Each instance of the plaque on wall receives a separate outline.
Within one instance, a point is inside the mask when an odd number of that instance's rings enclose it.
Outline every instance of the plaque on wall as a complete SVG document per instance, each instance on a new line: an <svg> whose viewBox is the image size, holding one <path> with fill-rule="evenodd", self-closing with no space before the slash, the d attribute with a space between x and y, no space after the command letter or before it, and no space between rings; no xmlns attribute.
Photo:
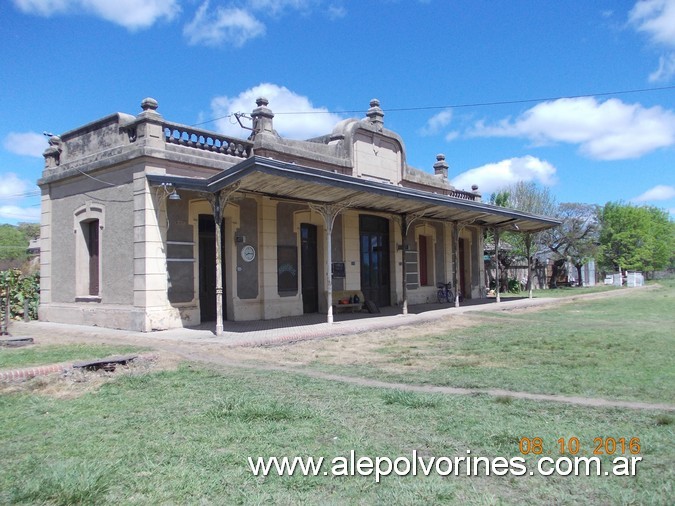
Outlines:
<svg viewBox="0 0 675 506"><path fill-rule="evenodd" d="M280 293L297 293L298 287L298 258L296 246L277 246L277 263L278 289Z"/></svg>
<svg viewBox="0 0 675 506"><path fill-rule="evenodd" d="M343 262L333 262L332 265L332 277L335 278L345 278L346 276L345 267L345 263Z"/></svg>

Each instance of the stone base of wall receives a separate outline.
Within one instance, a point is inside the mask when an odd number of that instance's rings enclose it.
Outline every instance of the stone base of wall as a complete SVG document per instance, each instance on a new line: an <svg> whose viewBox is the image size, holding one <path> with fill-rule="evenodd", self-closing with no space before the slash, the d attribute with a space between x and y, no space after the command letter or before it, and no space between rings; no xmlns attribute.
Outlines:
<svg viewBox="0 0 675 506"><path fill-rule="evenodd" d="M409 289L407 292L408 302L409 305L431 303L437 302L437 292L438 288L434 285L435 286L424 286L413 290Z"/></svg>
<svg viewBox="0 0 675 506"><path fill-rule="evenodd" d="M110 305L95 303L52 303L39 305L39 320L49 322L93 326L141 332L148 332L156 330L164 330L172 328L180 328L186 326L182 320L180 312L177 308L150 308L146 309L122 305Z"/></svg>

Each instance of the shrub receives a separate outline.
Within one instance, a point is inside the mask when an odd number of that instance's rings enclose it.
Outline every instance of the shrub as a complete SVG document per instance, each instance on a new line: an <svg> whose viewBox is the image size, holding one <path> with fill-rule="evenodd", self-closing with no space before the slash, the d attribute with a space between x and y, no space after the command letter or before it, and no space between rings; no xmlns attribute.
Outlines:
<svg viewBox="0 0 675 506"><path fill-rule="evenodd" d="M9 300L10 318L23 318L26 307L28 311L28 317L31 319L37 319L39 300L39 273L24 276L19 269L12 269L0 272L0 293L2 294L1 301L0 313L3 317L6 309L6 295L9 291Z"/></svg>
<svg viewBox="0 0 675 506"><path fill-rule="evenodd" d="M513 293L519 293L521 290L521 286L519 280L514 278L509 278L508 281L508 292Z"/></svg>

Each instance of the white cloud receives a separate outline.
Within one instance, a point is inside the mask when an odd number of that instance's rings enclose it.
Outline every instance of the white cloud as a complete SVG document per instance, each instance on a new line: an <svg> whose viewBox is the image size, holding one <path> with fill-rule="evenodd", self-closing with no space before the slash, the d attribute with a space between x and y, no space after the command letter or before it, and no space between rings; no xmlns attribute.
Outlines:
<svg viewBox="0 0 675 506"><path fill-rule="evenodd" d="M470 133L474 136L491 137L520 137L529 139L539 145L555 142L578 144L582 153L591 158L602 160L612 160L637 158L657 149L672 146L675 142L675 114L671 111L658 107L645 108L639 104L627 104L617 99L610 99L604 102L598 102L595 98L586 97L580 98L560 99L539 104L519 116L516 120L512 121L508 118L500 122L495 126L487 126L480 121Z"/></svg>
<svg viewBox="0 0 675 506"><path fill-rule="evenodd" d="M424 127L420 130L420 134L424 136L429 136L437 134L441 130L445 127L451 122L453 113L451 109L445 109L428 119Z"/></svg>
<svg viewBox="0 0 675 506"><path fill-rule="evenodd" d="M21 207L13 205L4 205L0 207L0 217L8 220L22 222L40 222L41 214L40 207Z"/></svg>
<svg viewBox="0 0 675 506"><path fill-rule="evenodd" d="M248 0L247 5L250 9L263 12L269 15L274 16L281 14L288 10L309 12L313 8L315 4L320 3L320 0Z"/></svg>
<svg viewBox="0 0 675 506"><path fill-rule="evenodd" d="M22 179L14 173L0 173L0 219L4 219L12 222L38 222L40 219L40 209L39 205L35 206L21 207L21 202L28 197L39 197L40 191L38 187L33 183Z"/></svg>
<svg viewBox="0 0 675 506"><path fill-rule="evenodd" d="M635 26L638 31L645 32L654 43L675 47L675 0L640 0L635 5L629 14L629 22Z"/></svg>
<svg viewBox="0 0 675 506"><path fill-rule="evenodd" d="M184 26L183 33L186 37L190 45L203 45L215 47L228 44L240 48L250 40L266 35L266 26L261 18L278 18L290 11L305 15L309 15L324 0L250 0L236 5L210 7L210 0L205 0L198 9L193 19ZM330 4L326 9L327 15L331 20L346 16L346 11L342 6Z"/></svg>
<svg viewBox="0 0 675 506"><path fill-rule="evenodd" d="M30 191L30 193L39 194L39 190L33 184L21 179L14 173L8 173L0 174L0 200L18 199L26 197L28 192L27 191L29 187L33 187Z"/></svg>
<svg viewBox="0 0 675 506"><path fill-rule="evenodd" d="M41 15L47 17L58 14L64 14L84 12L122 26L132 31L150 27L157 21L163 19L170 22L181 9L177 0L47 0L14 0L14 4L24 13Z"/></svg>
<svg viewBox="0 0 675 506"><path fill-rule="evenodd" d="M250 113L256 106L255 102L258 97L266 97L269 101L269 107L276 115L274 119L274 128L281 136L293 139L305 139L330 133L337 122L341 120L340 116L329 112L326 108L315 107L307 97L294 93L285 87L270 83L262 83L257 86L244 91L235 97L222 96L214 98L211 103L213 117L222 117L237 112ZM232 118L222 118L215 123L218 131L224 134L239 137L248 136L249 132L242 130ZM308 114L278 114L286 112L298 113L303 112Z"/></svg>
<svg viewBox="0 0 675 506"><path fill-rule="evenodd" d="M482 194L488 194L520 181L527 182L533 181L548 186L555 184L557 180L556 175L556 168L550 163L532 156L527 156L503 160L499 162L487 164L464 172L452 179L452 183L456 188L468 190L473 184L477 184Z"/></svg>
<svg viewBox="0 0 675 506"><path fill-rule="evenodd" d="M244 9L217 7L213 9L209 9L209 0L200 6L191 22L185 25L183 33L187 38L190 45L202 44L208 46L219 46L225 44L230 44L236 47L240 47L250 40L265 34L265 25Z"/></svg>
<svg viewBox="0 0 675 506"><path fill-rule="evenodd" d="M675 74L675 52L669 54L661 56L659 59L659 64L658 68L654 72L650 74L648 78L650 82L662 82L669 81Z"/></svg>
<svg viewBox="0 0 675 506"><path fill-rule="evenodd" d="M449 142L454 140L459 137L460 133L459 131L450 131L444 136L445 140Z"/></svg>
<svg viewBox="0 0 675 506"><path fill-rule="evenodd" d="M37 157L41 158L45 149L48 147L48 143L44 135L33 132L23 132L25 133L10 132L3 141L3 147L8 151L17 155Z"/></svg>
<svg viewBox="0 0 675 506"><path fill-rule="evenodd" d="M645 33L654 45L672 49L675 48L675 0L639 0L628 15L629 23L634 26L637 31ZM658 68L648 76L649 82L660 82L669 81L675 74L675 52L670 51L660 56Z"/></svg>
<svg viewBox="0 0 675 506"><path fill-rule="evenodd" d="M641 202L656 201L667 200L675 198L675 187L666 185L657 185L638 196L630 200L634 202Z"/></svg>
<svg viewBox="0 0 675 506"><path fill-rule="evenodd" d="M329 5L327 11L329 19L334 20L340 19L346 17L347 11L345 7L341 5Z"/></svg>

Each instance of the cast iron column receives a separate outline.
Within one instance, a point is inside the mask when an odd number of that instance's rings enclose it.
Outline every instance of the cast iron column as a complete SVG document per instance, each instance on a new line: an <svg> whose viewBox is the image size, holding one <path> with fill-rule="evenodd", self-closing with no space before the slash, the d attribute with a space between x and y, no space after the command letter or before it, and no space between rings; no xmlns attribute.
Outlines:
<svg viewBox="0 0 675 506"><path fill-rule="evenodd" d="M327 319L327 323L332 324L334 319L333 317L332 296L332 233L335 219L341 212L349 206L349 204L310 204L309 207L320 214L324 220L326 231L326 265L325 269L326 275L326 281Z"/></svg>
<svg viewBox="0 0 675 506"><path fill-rule="evenodd" d="M222 212L221 192L217 191L214 196L213 208L215 224L216 273L216 282L215 286L216 294L216 335L219 336L223 334L223 296L222 273L222 221L223 217Z"/></svg>
<svg viewBox="0 0 675 506"><path fill-rule="evenodd" d="M500 286L501 282L500 277L499 260L498 256L499 244L499 229L495 227L494 232L495 253L496 267L496 302L499 303L500 301Z"/></svg>

